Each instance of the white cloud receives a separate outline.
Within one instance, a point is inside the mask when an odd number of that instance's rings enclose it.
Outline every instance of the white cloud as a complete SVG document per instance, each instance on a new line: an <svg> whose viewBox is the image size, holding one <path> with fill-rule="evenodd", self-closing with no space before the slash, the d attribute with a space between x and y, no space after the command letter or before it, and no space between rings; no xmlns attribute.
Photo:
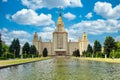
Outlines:
<svg viewBox="0 0 120 80"><path fill-rule="evenodd" d="M74 30L76 29L70 28L65 30L68 32L68 40L74 41L78 41L79 36L81 39L82 35L80 34L83 34L79 31Z"/></svg>
<svg viewBox="0 0 120 80"><path fill-rule="evenodd" d="M12 36L11 40L13 40L13 38L18 38L22 46L23 46L25 42L29 42L31 45L32 40L31 42L31 38L33 38L31 34L25 31L19 30L14 31L16 30L14 30L8 33L10 34L8 35Z"/></svg>
<svg viewBox="0 0 120 80"><path fill-rule="evenodd" d="M72 20L76 18L77 17L73 14L69 12L67 14L66 12L63 16L63 17L69 19L67 20Z"/></svg>
<svg viewBox="0 0 120 80"><path fill-rule="evenodd" d="M14 38L18 38L20 42L21 45L23 46L25 42L29 42L31 45L32 40L31 39L33 38L31 34L25 31L19 30L18 30L14 31L16 30L10 31L6 28L2 28L4 29L0 29L0 30L2 34L2 40L5 41L6 44L9 45L10 45Z"/></svg>
<svg viewBox="0 0 120 80"><path fill-rule="evenodd" d="M8 32L8 29L7 28L3 28L3 32Z"/></svg>
<svg viewBox="0 0 120 80"><path fill-rule="evenodd" d="M45 27L44 26L43 31L50 32L54 31L55 29L52 27Z"/></svg>
<svg viewBox="0 0 120 80"><path fill-rule="evenodd" d="M104 18L111 19L120 19L120 4L116 6L113 8L112 9L112 4L105 2L96 2L94 7L94 11L99 15L103 16Z"/></svg>
<svg viewBox="0 0 120 80"><path fill-rule="evenodd" d="M115 41L120 41L120 36L116 36L118 37L115 37Z"/></svg>
<svg viewBox="0 0 120 80"><path fill-rule="evenodd" d="M23 31L19 30L21 31L17 30L17 31L13 31L9 33L13 35L14 35L15 38L19 37L24 37L24 38L32 36L28 33L29 32ZM23 35L24 35L25 36L23 36Z"/></svg>
<svg viewBox="0 0 120 80"><path fill-rule="evenodd" d="M44 26L53 25L54 24L54 20L53 22L51 14L47 14L47 15L43 13L42 13L39 15L34 11L31 9L23 9L17 12L13 15L12 16L12 20L15 22L20 23L18 24L29 25L40 26Z"/></svg>
<svg viewBox="0 0 120 80"><path fill-rule="evenodd" d="M7 14L5 15L6 19L11 20L11 15L9 14Z"/></svg>
<svg viewBox="0 0 120 80"><path fill-rule="evenodd" d="M44 27L42 31L43 32L38 32L39 37L41 37L43 41L48 41L52 39L52 35L55 29L52 27Z"/></svg>
<svg viewBox="0 0 120 80"><path fill-rule="evenodd" d="M2 0L2 2L7 2L9 0Z"/></svg>
<svg viewBox="0 0 120 80"><path fill-rule="evenodd" d="M106 33L117 33L120 29L120 21L118 20L113 20L111 19L107 20L97 19L99 20L91 21L82 21L73 25L66 29L67 33L68 31L68 36L69 40L76 41L78 40L78 37L82 37L83 32L86 32L87 34L96 35L94 36L99 35ZM37 33L40 34L38 35L42 37L43 41L48 41L52 39L52 34L55 29L56 28L50 27L44 27L42 31L42 32Z"/></svg>
<svg viewBox="0 0 120 80"><path fill-rule="evenodd" d="M94 46L94 42L89 42L89 44L93 47Z"/></svg>
<svg viewBox="0 0 120 80"><path fill-rule="evenodd" d="M95 21L82 21L78 23L73 25L67 29L67 30L69 34L69 39L76 40L74 39L78 39L78 37L82 35L83 32L87 32L87 34L98 35L105 33L117 33L120 29L120 21L118 20L105 20L99 19Z"/></svg>
<svg viewBox="0 0 120 80"><path fill-rule="evenodd" d="M35 9L46 8L50 8L48 9L52 8L61 7L59 6L66 7L82 7L83 6L81 2L81 0L22 0L22 4L28 7L28 8Z"/></svg>
<svg viewBox="0 0 120 80"><path fill-rule="evenodd" d="M92 13L90 11L85 17L88 19L90 19L92 17Z"/></svg>

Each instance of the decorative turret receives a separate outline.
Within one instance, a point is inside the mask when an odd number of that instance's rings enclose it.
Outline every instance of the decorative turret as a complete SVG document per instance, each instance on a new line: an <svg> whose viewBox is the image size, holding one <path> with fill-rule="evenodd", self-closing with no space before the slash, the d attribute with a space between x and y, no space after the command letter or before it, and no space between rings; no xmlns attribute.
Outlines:
<svg viewBox="0 0 120 80"><path fill-rule="evenodd" d="M88 44L89 43L87 38L87 34L84 32L82 36L82 39L80 43L79 44L79 48L81 56L82 54L82 52L87 50Z"/></svg>
<svg viewBox="0 0 120 80"><path fill-rule="evenodd" d="M87 39L87 35L84 31L82 38L83 41L89 41Z"/></svg>
<svg viewBox="0 0 120 80"><path fill-rule="evenodd" d="M39 41L42 42L42 38L40 37L39 36Z"/></svg>
<svg viewBox="0 0 120 80"><path fill-rule="evenodd" d="M36 31L34 35L34 40L38 41L36 40L38 40L38 35Z"/></svg>

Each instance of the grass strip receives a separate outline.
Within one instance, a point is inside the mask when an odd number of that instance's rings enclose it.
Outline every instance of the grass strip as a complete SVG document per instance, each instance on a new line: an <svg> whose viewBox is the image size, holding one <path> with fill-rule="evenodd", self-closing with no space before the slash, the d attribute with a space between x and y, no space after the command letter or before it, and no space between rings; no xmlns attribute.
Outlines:
<svg viewBox="0 0 120 80"><path fill-rule="evenodd" d="M31 58L21 59L17 59L5 60L0 60L0 67L2 67L14 65L26 63L31 62L37 61L50 59L50 57L43 57L39 58Z"/></svg>
<svg viewBox="0 0 120 80"><path fill-rule="evenodd" d="M116 59L115 57L115 59L109 58L94 58L84 57L78 58L77 56L77 59L84 60L99 61L101 62L114 63L120 63L120 59ZM74 56L74 58L75 58L75 57Z"/></svg>

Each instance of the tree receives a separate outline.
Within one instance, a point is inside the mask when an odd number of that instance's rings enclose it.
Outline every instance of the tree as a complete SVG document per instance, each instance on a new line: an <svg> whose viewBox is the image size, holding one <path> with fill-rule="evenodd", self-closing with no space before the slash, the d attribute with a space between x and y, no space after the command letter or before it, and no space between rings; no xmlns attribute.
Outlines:
<svg viewBox="0 0 120 80"><path fill-rule="evenodd" d="M107 36L109 37L106 37L104 44L104 53L108 56L106 57L110 57L110 53L113 52L111 51L115 49L115 41L111 36Z"/></svg>
<svg viewBox="0 0 120 80"><path fill-rule="evenodd" d="M3 54L4 53L7 51L8 53L9 51L8 52L9 48L5 43L2 43Z"/></svg>
<svg viewBox="0 0 120 80"><path fill-rule="evenodd" d="M115 49L116 51L120 51L120 42L118 41L116 42L115 43Z"/></svg>
<svg viewBox="0 0 120 80"><path fill-rule="evenodd" d="M73 51L73 56L78 57L80 57L80 52L78 48L77 50Z"/></svg>
<svg viewBox="0 0 120 80"><path fill-rule="evenodd" d="M9 52L15 55L13 56L15 57L19 57L20 47L20 43L18 37L17 39L13 39L13 40L9 48Z"/></svg>
<svg viewBox="0 0 120 80"><path fill-rule="evenodd" d="M118 41L116 42L115 43L115 49L114 49L110 52L110 56L108 57L113 58L120 58L120 42Z"/></svg>
<svg viewBox="0 0 120 80"><path fill-rule="evenodd" d="M14 38L9 48L9 52L13 54L14 54L14 50L15 40Z"/></svg>
<svg viewBox="0 0 120 80"><path fill-rule="evenodd" d="M25 54L29 55L30 51L30 46L28 42L26 42L23 47L23 51L22 49L23 53L24 54Z"/></svg>
<svg viewBox="0 0 120 80"><path fill-rule="evenodd" d="M47 48L44 48L43 53L43 57L47 57L48 55L48 53Z"/></svg>
<svg viewBox="0 0 120 80"><path fill-rule="evenodd" d="M75 56L76 56L75 52L74 50L72 55Z"/></svg>
<svg viewBox="0 0 120 80"><path fill-rule="evenodd" d="M101 52L101 46L100 42L96 40L94 43L93 50L95 55L97 52Z"/></svg>
<svg viewBox="0 0 120 80"><path fill-rule="evenodd" d="M20 43L18 39L18 37L15 41L15 48L14 46L15 50L15 57L19 57L20 49Z"/></svg>
<svg viewBox="0 0 120 80"><path fill-rule="evenodd" d="M93 53L92 46L89 44L87 48L87 56L91 57L89 56Z"/></svg>
<svg viewBox="0 0 120 80"><path fill-rule="evenodd" d="M87 53L84 49L84 51L82 53L85 58L87 54Z"/></svg>
<svg viewBox="0 0 120 80"><path fill-rule="evenodd" d="M37 54L37 50L35 46L33 45L31 45L30 50L30 54L34 55Z"/></svg>
<svg viewBox="0 0 120 80"><path fill-rule="evenodd" d="M76 56L79 57L80 57L80 52L78 48L76 51Z"/></svg>

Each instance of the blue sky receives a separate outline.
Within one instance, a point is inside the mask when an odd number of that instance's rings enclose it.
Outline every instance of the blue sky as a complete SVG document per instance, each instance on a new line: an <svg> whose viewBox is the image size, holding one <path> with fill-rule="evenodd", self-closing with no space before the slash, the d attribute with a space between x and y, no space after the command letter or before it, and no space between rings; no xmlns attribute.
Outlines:
<svg viewBox="0 0 120 80"><path fill-rule="evenodd" d="M55 27L59 14L59 7L62 6L62 15L66 30L68 32L68 36L70 40L75 41L79 40L78 39L78 37L82 37L83 32L85 32L87 33L90 44L93 45L94 41L97 40L101 42L102 45L104 41L106 36L113 36L116 41L120 41L120 0L1 0L0 3L0 31L2 34L2 38L6 43L7 45L11 45L10 44L14 37L15 38L19 38L21 45L22 45L27 41L31 43L32 43L33 36L34 32L38 32L38 35L42 37L43 41L50 41L48 40L52 39L52 33L55 29L56 25Z"/></svg>

